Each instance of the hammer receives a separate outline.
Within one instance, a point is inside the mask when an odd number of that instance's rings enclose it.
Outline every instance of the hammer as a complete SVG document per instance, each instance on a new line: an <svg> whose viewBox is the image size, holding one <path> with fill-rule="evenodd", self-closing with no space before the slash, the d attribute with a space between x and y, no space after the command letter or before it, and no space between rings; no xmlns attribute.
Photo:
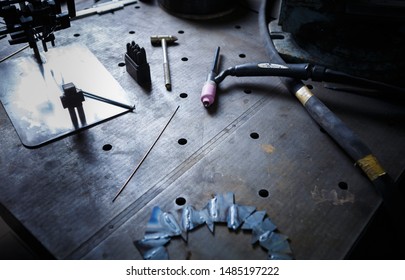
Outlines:
<svg viewBox="0 0 405 280"><path fill-rule="evenodd" d="M157 45L161 44L163 49L163 66L164 72L165 86L168 91L172 90L171 89L171 85L170 72L168 60L167 49L167 44L173 43L178 40L178 38L174 36L168 35L155 35L150 37L152 46L153 45Z"/></svg>

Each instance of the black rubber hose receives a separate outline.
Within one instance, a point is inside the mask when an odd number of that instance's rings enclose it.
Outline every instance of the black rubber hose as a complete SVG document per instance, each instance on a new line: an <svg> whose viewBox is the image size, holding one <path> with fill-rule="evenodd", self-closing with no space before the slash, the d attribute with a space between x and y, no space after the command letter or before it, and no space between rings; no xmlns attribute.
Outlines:
<svg viewBox="0 0 405 280"><path fill-rule="evenodd" d="M405 224L403 220L403 215L405 212L405 205L404 200L399 190L395 185L393 180L378 162L376 158L368 147L356 136L352 130L348 127L314 95L310 91L300 80L289 78L280 78L290 92L298 98L312 118L325 130L346 153L350 156L363 171L371 181L382 198L384 204L387 208L397 227L401 235L405 237ZM264 42L266 51L272 63L286 64L278 53L274 45L268 30L268 24L269 20L268 13L268 0L263 0L260 7L259 16L259 22L260 34ZM402 252L404 249L404 244L400 244Z"/></svg>
<svg viewBox="0 0 405 280"><path fill-rule="evenodd" d="M391 101L405 103L405 89L403 88L376 81L354 76L349 74L331 69L326 69L324 75L324 81L329 82L335 83L346 84L356 86L363 88L371 89L377 92L373 93L362 93L361 95L373 97Z"/></svg>
<svg viewBox="0 0 405 280"><path fill-rule="evenodd" d="M363 144L357 136L319 100L316 96L312 95L301 80L285 77L281 77L281 79L289 91L294 95L296 95L298 91L303 89L311 95L303 105L311 116L350 156L356 161L371 153L367 146ZM280 56L275 48L269 33L268 31L267 4L270 1L263 0L259 13L259 20L260 34L264 41L266 50L271 62L282 64L286 64Z"/></svg>

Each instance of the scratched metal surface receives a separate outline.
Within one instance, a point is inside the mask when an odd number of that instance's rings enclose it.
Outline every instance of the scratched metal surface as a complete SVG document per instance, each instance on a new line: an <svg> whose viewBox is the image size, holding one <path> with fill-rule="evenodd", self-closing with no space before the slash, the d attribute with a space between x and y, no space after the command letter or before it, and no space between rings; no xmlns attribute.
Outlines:
<svg viewBox="0 0 405 280"><path fill-rule="evenodd" d="M3 108L0 112L1 147L0 152L0 202L58 259L137 259L142 258L132 243L142 237L153 206L159 206L165 211L176 211L185 206L175 204L176 198L183 197L188 205L201 209L215 193L234 192L237 203L256 206L258 210L264 210L278 227L280 232L289 236L295 259L343 259L359 236L381 201L368 181L349 158L310 118L304 109L285 89L278 78L228 78L220 85L220 95L214 107L207 111L198 101L216 46L221 46L221 68L241 63L266 60L257 25L257 1L249 1L250 7L241 6L231 18L212 22L202 22L179 19L163 12L153 0L150 4L140 2L113 13L84 18L73 22L72 27L57 34L57 46L83 42L125 89L127 99L136 105L135 111L37 149L26 149L20 142ZM399 106L323 89L320 84L313 84L315 93L367 143L389 173L396 177L405 165L405 145L404 110ZM266 259L266 253L258 247L249 245L250 234L243 232L234 233L220 225L213 236L205 226L190 233L188 244L176 238L167 246L171 259ZM124 61L125 44L132 40L145 47L151 70L152 90L143 90L118 64ZM162 48L150 46L149 35L168 34L179 36L178 44L168 48L173 88L171 92L166 92L163 81ZM112 204L112 199L159 133L178 105L179 110L156 145L120 197ZM8 54L9 48L3 39L0 49L2 56ZM258 193L262 188L269 192L269 197L261 197ZM179 145L179 139L187 139L186 145ZM345 190L338 187L343 182L349 187ZM253 139L250 133L257 133L260 137Z"/></svg>

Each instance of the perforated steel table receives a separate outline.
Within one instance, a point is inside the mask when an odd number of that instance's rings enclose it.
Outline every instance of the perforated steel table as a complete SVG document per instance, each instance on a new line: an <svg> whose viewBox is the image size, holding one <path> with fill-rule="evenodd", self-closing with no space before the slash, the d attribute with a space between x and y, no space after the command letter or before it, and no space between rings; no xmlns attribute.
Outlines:
<svg viewBox="0 0 405 280"><path fill-rule="evenodd" d="M199 97L217 46L221 47L221 69L241 63L267 60L257 26L257 1L249 1L249 7L240 5L232 16L217 21L196 21L183 19L167 14L154 1L137 3L111 13L86 17L72 22L72 27L57 33L56 48L78 43L85 45L92 52L124 89L126 100L136 105L136 110L35 149L29 149L23 146L4 108L0 106L0 204L57 259L140 259L141 255L132 243L144 235L145 227L153 207L158 206L165 211L179 211L187 204L201 209L214 194L233 192L238 203L254 206L266 212L282 233L289 236L295 259L344 259L382 202L368 180L338 146L319 127L295 98L288 93L277 77L242 78L227 78L219 87L218 99L213 107L207 109L202 106ZM322 84L312 83L313 92L369 145L387 171L395 178L405 165L405 111L399 105L325 89ZM250 244L250 234L243 231L231 232L224 226L217 226L213 236L205 226L190 232L188 244L176 238L167 246L171 259L266 259L266 252ZM133 40L145 48L151 69L152 85L151 90L143 89L128 75L123 64L126 43ZM164 88L161 47L152 47L149 38L155 34L170 34L178 37L178 44L168 47L172 79L172 92ZM177 106L179 110L149 155L123 192L113 204L112 199L159 133ZM6 39L0 42L0 56L4 57L17 47L9 47ZM28 49L10 59L33 55Z"/></svg>

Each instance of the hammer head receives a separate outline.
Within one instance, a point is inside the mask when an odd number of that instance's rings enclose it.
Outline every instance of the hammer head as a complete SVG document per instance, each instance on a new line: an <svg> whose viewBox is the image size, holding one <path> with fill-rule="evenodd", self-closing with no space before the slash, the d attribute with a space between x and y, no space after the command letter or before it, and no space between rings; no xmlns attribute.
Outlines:
<svg viewBox="0 0 405 280"><path fill-rule="evenodd" d="M161 42L163 39L169 44L174 42L178 40L178 38L174 36L170 35L154 35L150 37L151 41L151 44L156 45L161 44Z"/></svg>

